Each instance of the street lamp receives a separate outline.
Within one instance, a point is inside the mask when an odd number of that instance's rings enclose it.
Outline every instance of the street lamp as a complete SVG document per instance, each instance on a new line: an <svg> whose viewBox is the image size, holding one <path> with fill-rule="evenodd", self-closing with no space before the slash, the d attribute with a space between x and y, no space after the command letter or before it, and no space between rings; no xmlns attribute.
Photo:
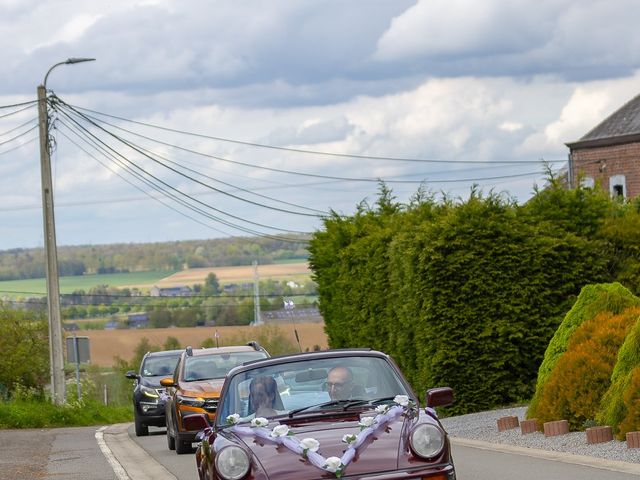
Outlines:
<svg viewBox="0 0 640 480"><path fill-rule="evenodd" d="M65 61L53 65L47 72L44 78L43 84L37 87L41 172L45 255L46 269L47 301L49 331L50 365L52 396L54 403L59 405L65 403L65 386L62 327L61 323L59 285L53 198L53 191L50 156L49 131L49 119L47 110L46 87L47 78L53 69L61 65L93 61L93 58L70 58Z"/></svg>

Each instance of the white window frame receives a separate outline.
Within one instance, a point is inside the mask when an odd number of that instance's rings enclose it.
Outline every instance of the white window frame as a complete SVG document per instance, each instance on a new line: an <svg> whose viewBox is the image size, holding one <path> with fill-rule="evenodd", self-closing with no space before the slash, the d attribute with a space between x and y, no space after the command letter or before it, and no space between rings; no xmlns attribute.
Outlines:
<svg viewBox="0 0 640 480"><path fill-rule="evenodd" d="M626 199L627 197L626 182L625 175L618 174L620 175L612 175L609 179L609 189L611 197L617 196L615 189L616 186L622 186L622 197Z"/></svg>
<svg viewBox="0 0 640 480"><path fill-rule="evenodd" d="M588 188L593 189L595 185L595 182L593 177L583 177L581 181L581 187L584 188Z"/></svg>

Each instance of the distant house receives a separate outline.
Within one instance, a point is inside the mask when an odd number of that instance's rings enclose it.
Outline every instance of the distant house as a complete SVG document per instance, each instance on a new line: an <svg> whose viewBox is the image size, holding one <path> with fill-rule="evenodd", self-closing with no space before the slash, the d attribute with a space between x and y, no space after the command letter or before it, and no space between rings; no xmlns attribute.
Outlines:
<svg viewBox="0 0 640 480"><path fill-rule="evenodd" d="M610 192L612 196L619 196L623 198L633 198L640 195L640 95L638 95L608 117L577 141L565 144L570 148L569 163L569 186L576 188L579 180L584 187L593 187L596 183Z"/></svg>
<svg viewBox="0 0 640 480"><path fill-rule="evenodd" d="M149 323L149 315L146 313L132 313L127 315L127 323L130 328L144 328L148 327Z"/></svg>
<svg viewBox="0 0 640 480"><path fill-rule="evenodd" d="M107 330L117 329L119 325L117 321L113 320L109 320L104 326L104 329Z"/></svg>
<svg viewBox="0 0 640 480"><path fill-rule="evenodd" d="M154 285L150 290L150 295L156 297L178 297L191 296L193 293L191 288L187 286L181 286L161 288Z"/></svg>

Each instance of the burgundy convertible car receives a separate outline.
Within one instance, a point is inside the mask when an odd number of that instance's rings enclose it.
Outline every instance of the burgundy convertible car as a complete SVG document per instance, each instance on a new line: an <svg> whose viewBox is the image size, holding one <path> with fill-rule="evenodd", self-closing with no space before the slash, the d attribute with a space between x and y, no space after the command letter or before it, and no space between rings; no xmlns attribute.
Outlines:
<svg viewBox="0 0 640 480"><path fill-rule="evenodd" d="M325 479L338 478L366 480L456 480L448 437L436 415L434 407L450 405L453 400L453 392L447 386L426 391L426 407L420 409L417 398L391 358L384 353L363 349L349 349L297 354L249 362L230 371L224 383L214 425L209 425L204 415L189 417L191 428L203 428L197 438L201 441L195 455L200 480L238 480Z"/></svg>

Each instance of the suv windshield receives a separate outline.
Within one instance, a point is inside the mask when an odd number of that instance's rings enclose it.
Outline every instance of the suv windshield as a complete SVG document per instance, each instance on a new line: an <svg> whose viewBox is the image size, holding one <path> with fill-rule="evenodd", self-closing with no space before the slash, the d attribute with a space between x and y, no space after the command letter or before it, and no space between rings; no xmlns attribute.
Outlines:
<svg viewBox="0 0 640 480"><path fill-rule="evenodd" d="M217 425L225 425L227 416L234 414L239 415L241 422L260 416L266 417L289 414L297 415L338 408L342 409L357 405L374 408L377 402L392 401L395 395L406 395L413 397L388 361L383 358L367 356L349 356L287 362L245 370L228 379L228 387L221 402L216 420Z"/></svg>
<svg viewBox="0 0 640 480"><path fill-rule="evenodd" d="M243 363L254 360L266 358L266 353L259 351L251 351L247 352L241 352L205 355L185 356L184 381L192 381L207 380L217 378L224 378L230 369Z"/></svg>
<svg viewBox="0 0 640 480"><path fill-rule="evenodd" d="M145 377L162 376L168 376L172 375L180 357L179 353L174 356L167 355L163 356L149 356L145 359L141 368L141 376Z"/></svg>

